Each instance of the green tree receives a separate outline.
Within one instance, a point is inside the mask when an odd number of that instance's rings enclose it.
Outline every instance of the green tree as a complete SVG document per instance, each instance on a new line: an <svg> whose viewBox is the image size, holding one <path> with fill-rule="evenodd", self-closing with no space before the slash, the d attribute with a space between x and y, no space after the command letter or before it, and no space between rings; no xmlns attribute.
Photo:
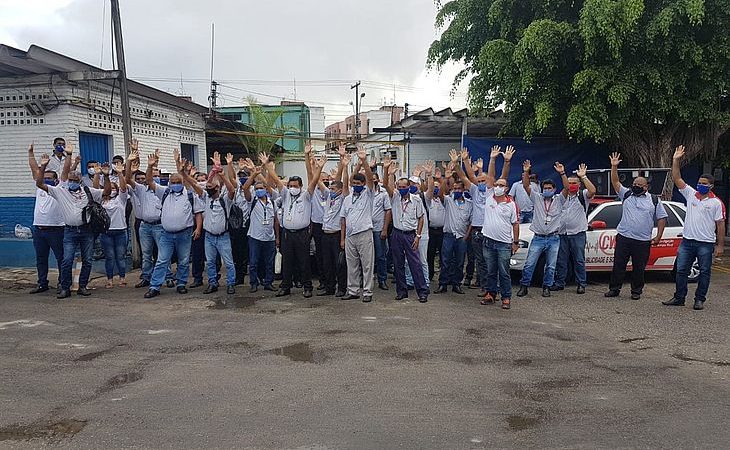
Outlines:
<svg viewBox="0 0 730 450"><path fill-rule="evenodd" d="M454 81L455 86L469 77L469 106L474 111L484 111L504 106L509 122L503 131L529 137L548 130L555 130L577 140L588 139L612 144L636 165L670 167L673 146L683 143L690 158L716 145L717 138L730 127L730 109L724 101L730 90L730 0L453 0L443 3L437 0L438 10L436 26L442 33L429 49L427 65L437 69L447 62L463 63L464 67Z"/></svg>
<svg viewBox="0 0 730 450"><path fill-rule="evenodd" d="M282 108L273 108L266 109L259 104L254 97L249 97L247 101L249 105L250 122L248 125L252 127L255 134L241 137L242 142L251 154L257 156L263 152L269 153L273 156L276 143L281 139L279 136L289 132L294 132L298 130L290 126L284 126L281 121L284 111Z"/></svg>

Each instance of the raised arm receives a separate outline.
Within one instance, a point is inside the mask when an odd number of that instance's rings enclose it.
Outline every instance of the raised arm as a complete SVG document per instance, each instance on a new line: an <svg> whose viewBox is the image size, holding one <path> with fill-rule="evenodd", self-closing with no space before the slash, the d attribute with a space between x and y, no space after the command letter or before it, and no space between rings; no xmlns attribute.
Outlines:
<svg viewBox="0 0 730 450"><path fill-rule="evenodd" d="M119 162L117 162L114 166L114 170L121 175L123 175L118 177L118 183L119 191L122 192L127 192L127 185L125 172L123 172L124 168L123 164Z"/></svg>
<svg viewBox="0 0 730 450"><path fill-rule="evenodd" d="M148 155L148 164L146 172L146 179L148 188L154 192L157 186L153 178L153 173L154 167L158 164L159 160L159 150L155 150L155 153Z"/></svg>
<svg viewBox="0 0 730 450"><path fill-rule="evenodd" d="M522 183L524 188L528 196L532 195L531 194L531 189L530 178L529 171L530 173L531 164L530 160L526 160L523 162Z"/></svg>
<svg viewBox="0 0 730 450"><path fill-rule="evenodd" d="M91 180L92 180L92 187L96 189L100 189L101 187L101 182L100 182L102 175L101 167L99 163L95 163L94 166L94 174Z"/></svg>
<svg viewBox="0 0 730 450"><path fill-rule="evenodd" d="M467 169L467 173L465 174L462 169L461 164L458 163L458 158L455 162L451 153L449 153L452 163L453 161L458 167L457 172L464 183L467 189L473 184L477 184L476 176L472 168L472 164L470 155L467 149L465 147L461 152L462 161ZM466 175L466 178L462 175Z"/></svg>
<svg viewBox="0 0 730 450"><path fill-rule="evenodd" d="M104 179L104 185L102 195L105 196L109 196L111 192L111 185L110 174L111 168L106 162L100 169L103 175ZM95 185L98 184L98 174L95 174Z"/></svg>
<svg viewBox="0 0 730 450"><path fill-rule="evenodd" d="M358 151L357 155L359 159L360 166L364 167L366 181L366 185L372 193L374 188L373 178L373 174L370 166L367 161L367 154L364 148L361 147Z"/></svg>
<svg viewBox="0 0 730 450"><path fill-rule="evenodd" d="M34 154L34 144L32 143L28 149L28 161L32 176L35 181L37 178L38 172L40 169Z"/></svg>
<svg viewBox="0 0 730 450"><path fill-rule="evenodd" d="M71 169L71 157L73 152L73 148L71 144L67 144L65 151L66 156L64 162L61 175L61 181L68 181L68 175Z"/></svg>
<svg viewBox="0 0 730 450"><path fill-rule="evenodd" d="M222 171L217 174L222 184L226 186L228 196L230 200L234 200L236 193L236 187L233 183L228 176L226 176Z"/></svg>
<svg viewBox="0 0 730 450"><path fill-rule="evenodd" d="M588 192L587 193L588 198L590 199L594 197L596 193L596 187L592 182L587 176L587 169L588 171L587 164L581 163L576 173L580 180L582 181Z"/></svg>
<svg viewBox="0 0 730 450"><path fill-rule="evenodd" d="M487 180L494 180L496 175L496 159L502 154L500 146L493 146L490 153L490 158L488 166L487 175Z"/></svg>
<svg viewBox="0 0 730 450"><path fill-rule="evenodd" d="M502 169L501 178L507 180L510 172L511 160L516 151L513 146L509 145L505 151L502 155L504 160L504 164ZM488 175L488 185L490 182L493 186L494 181L494 177L490 179Z"/></svg>
<svg viewBox="0 0 730 450"><path fill-rule="evenodd" d="M44 178L45 170L50 160L50 156L47 154L43 154L41 157L41 163L38 169L35 173L35 178L36 186L41 189L47 192L49 191L48 187L45 183Z"/></svg>
<svg viewBox="0 0 730 450"><path fill-rule="evenodd" d="M227 153L225 157L227 165L226 170L226 175L229 180L233 183L238 182L237 172L235 166L233 162L234 158L231 153ZM235 188L234 191L235 193Z"/></svg>
<svg viewBox="0 0 730 450"><path fill-rule="evenodd" d="M679 190L683 189L687 186L685 182L681 177L680 164L681 160L685 154L685 148L682 144L676 148L673 156L672 167L672 178L674 183Z"/></svg>
<svg viewBox="0 0 730 450"><path fill-rule="evenodd" d="M280 179L276 173L275 169L275 165L273 161L270 161L268 154L264 152L259 155L259 159L262 164L266 169L266 174L268 178L270 185L275 186L277 190L281 191L284 187L284 183Z"/></svg>
<svg viewBox="0 0 730 450"><path fill-rule="evenodd" d="M567 197L568 191L568 181L567 176L565 172L565 168L563 164L557 161L554 163L554 168L560 177L563 188L561 192Z"/></svg>
<svg viewBox="0 0 730 450"><path fill-rule="evenodd" d="M615 152L610 155L611 173L611 183L617 195L618 195L622 186L619 178L618 171L618 167L622 160L620 158L622 154Z"/></svg>
<svg viewBox="0 0 730 450"><path fill-rule="evenodd" d="M250 175L244 184L241 188L244 194L244 196L247 202L251 202L252 201L250 189L255 181L257 176L261 174L262 167L258 166L254 166L254 167Z"/></svg>
<svg viewBox="0 0 730 450"><path fill-rule="evenodd" d="M132 139L129 145L130 147L130 153L126 160L125 165L124 177L126 184L130 186L134 189L136 188L136 182L134 181L134 177L132 167L133 161L139 161L138 144L137 139Z"/></svg>
<svg viewBox="0 0 730 450"><path fill-rule="evenodd" d="M310 142L306 142L304 150L304 159L306 172L308 181L313 178L312 163L311 159L312 155L312 147Z"/></svg>
<svg viewBox="0 0 730 450"><path fill-rule="evenodd" d="M74 171L78 170L78 168L81 162L81 158L78 154L73 160L72 164L71 165L70 171Z"/></svg>
<svg viewBox="0 0 730 450"><path fill-rule="evenodd" d="M383 185L390 198L392 198L394 194L394 189L392 185L391 186L391 181L390 170L392 162L390 156L386 155L383 160Z"/></svg>
<svg viewBox="0 0 730 450"><path fill-rule="evenodd" d="M342 168L337 170L341 170L340 177L342 181L343 185L343 192L346 192L345 197L349 192L350 182L349 173L348 175L349 169L349 165L351 161L351 157L349 154L345 154L341 162Z"/></svg>
<svg viewBox="0 0 730 450"><path fill-rule="evenodd" d="M182 158L178 172L183 179L183 183L193 190L197 196L201 197L204 191L198 184L196 180L190 175L190 168L192 167L192 163ZM215 174L220 174L222 170L217 170Z"/></svg>
<svg viewBox="0 0 730 450"><path fill-rule="evenodd" d="M434 170L435 165L434 161L428 160L423 165L424 173L423 171L424 176L421 178L424 180L425 186L424 194L427 199L433 199L434 184L432 175Z"/></svg>
<svg viewBox="0 0 730 450"><path fill-rule="evenodd" d="M319 160L315 160L314 166L312 167L313 175L309 180L308 191L310 195L312 195L318 183L323 169L326 163L327 159L326 155L322 155Z"/></svg>

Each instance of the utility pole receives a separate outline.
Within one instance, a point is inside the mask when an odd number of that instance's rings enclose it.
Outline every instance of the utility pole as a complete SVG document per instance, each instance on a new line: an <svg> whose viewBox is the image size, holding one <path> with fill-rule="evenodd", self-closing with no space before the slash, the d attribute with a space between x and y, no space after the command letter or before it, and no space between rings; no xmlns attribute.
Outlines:
<svg viewBox="0 0 730 450"><path fill-rule="evenodd" d="M359 141L360 137L360 131L359 133L360 123L360 116L359 118L360 110L360 103L359 105L360 98L359 89L361 82L359 81L350 88L355 90L355 131L356 141Z"/></svg>
<svg viewBox="0 0 730 450"><path fill-rule="evenodd" d="M211 92L209 98L209 102L210 106L209 109L209 113L211 117L215 117L217 104L217 89L218 83L215 81L211 81Z"/></svg>
<svg viewBox="0 0 730 450"><path fill-rule="evenodd" d="M216 112L217 92L217 87L218 83L213 80L214 68L214 54L215 32L215 26L213 22L211 25L211 55L210 76L210 80L211 92L209 98L209 117L215 117Z"/></svg>
<svg viewBox="0 0 730 450"><path fill-rule="evenodd" d="M119 0L111 0L111 12L116 53L117 63L119 73L121 106L125 155L129 154L129 144L132 139L132 130L129 103L128 86L126 72L121 23L119 4ZM136 249L135 245L132 249Z"/></svg>

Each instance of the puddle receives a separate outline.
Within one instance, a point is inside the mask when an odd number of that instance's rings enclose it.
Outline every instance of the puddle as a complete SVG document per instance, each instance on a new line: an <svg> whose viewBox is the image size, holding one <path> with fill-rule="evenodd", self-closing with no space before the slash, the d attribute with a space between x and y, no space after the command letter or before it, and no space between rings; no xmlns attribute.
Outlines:
<svg viewBox="0 0 730 450"><path fill-rule="evenodd" d="M527 358L522 358L518 359L515 359L512 363L516 366L526 366L531 365L533 361L531 359Z"/></svg>
<svg viewBox="0 0 730 450"><path fill-rule="evenodd" d="M564 333L558 332L553 332L549 333L545 333L544 336L565 342L571 342L575 340L575 339L568 335Z"/></svg>
<svg viewBox="0 0 730 450"><path fill-rule="evenodd" d="M142 373L138 372L130 372L128 373L119 374L109 379L105 385L105 389L108 390L115 389L123 385L135 382L141 380L143 377Z"/></svg>
<svg viewBox="0 0 730 450"><path fill-rule="evenodd" d="M42 438L47 439L59 439L71 437L81 431L86 425L88 421L73 419L63 419L56 422L36 423L29 425L13 425L6 427L0 429L0 441L10 440L13 441L23 441Z"/></svg>
<svg viewBox="0 0 730 450"><path fill-rule="evenodd" d="M648 337L638 337L636 338L630 338L619 340L620 343L624 343L624 344L638 341L642 341L650 338Z"/></svg>
<svg viewBox="0 0 730 450"><path fill-rule="evenodd" d="M539 422L536 418L517 415L511 415L506 418L508 425L511 430L518 431L533 428L538 425Z"/></svg>
<svg viewBox="0 0 730 450"><path fill-rule="evenodd" d="M722 367L725 366L730 366L730 362L717 361L713 361L694 358L684 355L680 353L675 353L670 356L676 359L687 362L700 362L713 365Z"/></svg>
<svg viewBox="0 0 730 450"><path fill-rule="evenodd" d="M483 331L479 329L471 328L467 328L466 330L465 328L465 333L467 336L471 336L481 338L483 335Z"/></svg>
<svg viewBox="0 0 730 450"><path fill-rule="evenodd" d="M293 361L299 362L318 363L323 362L324 357L321 353L313 351L308 343L303 342L273 349L269 351L269 353L280 356L284 356Z"/></svg>
<svg viewBox="0 0 730 450"><path fill-rule="evenodd" d="M331 330L327 330L323 332L324 335L333 336L343 334L347 332L345 330L337 329L333 329Z"/></svg>

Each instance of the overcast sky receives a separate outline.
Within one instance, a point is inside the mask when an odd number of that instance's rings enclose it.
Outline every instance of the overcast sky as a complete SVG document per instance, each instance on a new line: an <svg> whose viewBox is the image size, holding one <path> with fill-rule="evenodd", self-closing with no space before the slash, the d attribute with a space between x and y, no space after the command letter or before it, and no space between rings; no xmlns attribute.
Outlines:
<svg viewBox="0 0 730 450"><path fill-rule="evenodd" d="M465 84L453 99L448 96L457 67L451 67L439 74L426 72L425 63L428 46L438 36L433 24L436 8L432 0L120 0L128 76L172 93L192 95L196 102L207 105L210 70L211 23L215 23L214 78L222 83L220 105L242 105L246 96L253 95L262 103L278 103L282 98L293 99L296 78L296 98L314 106L325 106L327 124L340 120L353 111L349 103L354 97L349 85L356 80L363 80L362 92L366 93L363 110L375 109L385 103L410 103L412 112L429 106L460 108L465 104ZM111 69L110 0L0 0L0 42L23 49L35 44L107 69Z"/></svg>

